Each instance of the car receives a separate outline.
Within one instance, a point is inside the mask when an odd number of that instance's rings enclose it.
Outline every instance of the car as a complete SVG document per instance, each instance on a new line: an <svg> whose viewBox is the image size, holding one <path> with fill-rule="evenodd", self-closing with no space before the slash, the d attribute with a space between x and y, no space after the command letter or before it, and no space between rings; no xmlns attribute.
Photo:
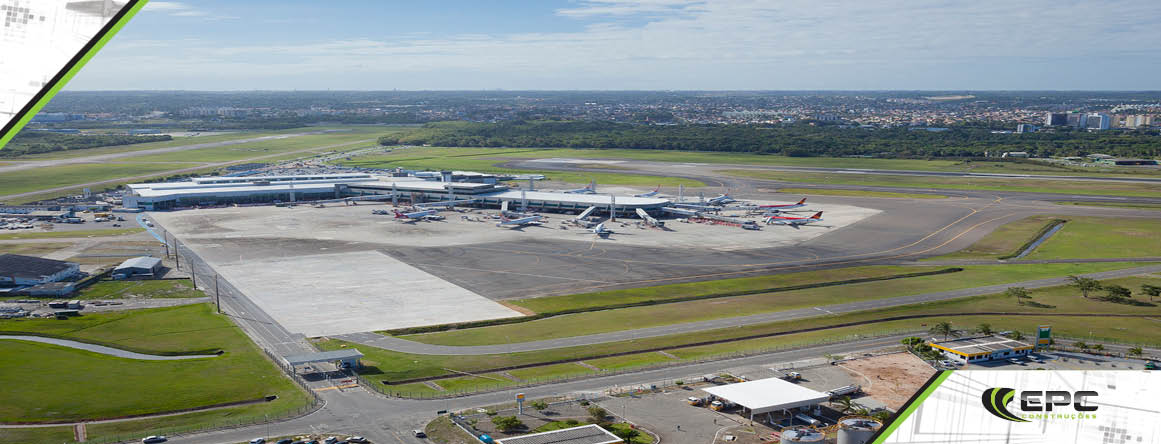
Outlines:
<svg viewBox="0 0 1161 444"><path fill-rule="evenodd" d="M142 439L142 443L148 444L155 443L161 443L169 441L165 436L156 435L154 436L149 436Z"/></svg>
<svg viewBox="0 0 1161 444"><path fill-rule="evenodd" d="M369 443L370 441L363 437L359 436L355 436L354 437L350 437L347 441L351 443L358 443L362 444L365 443Z"/></svg>
<svg viewBox="0 0 1161 444"><path fill-rule="evenodd" d="M332 436L327 438L322 442L325 444L335 444L338 442L338 438Z"/></svg>
<svg viewBox="0 0 1161 444"><path fill-rule="evenodd" d="M263 438L254 438L249 441L249 444L265 444L265 439Z"/></svg>
<svg viewBox="0 0 1161 444"><path fill-rule="evenodd" d="M413 430L413 433L416 438L426 438L426 435L424 431L420 430Z"/></svg>
<svg viewBox="0 0 1161 444"><path fill-rule="evenodd" d="M291 444L294 442L290 439L284 439L277 441L276 444Z"/></svg>

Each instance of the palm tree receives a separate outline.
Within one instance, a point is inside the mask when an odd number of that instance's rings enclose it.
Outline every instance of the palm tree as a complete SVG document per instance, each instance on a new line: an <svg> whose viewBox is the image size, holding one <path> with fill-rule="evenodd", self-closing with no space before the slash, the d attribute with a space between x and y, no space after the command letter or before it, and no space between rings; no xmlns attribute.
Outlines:
<svg viewBox="0 0 1161 444"><path fill-rule="evenodd" d="M1077 341L1073 343L1074 347L1079 349L1082 350L1087 350L1089 347L1089 345L1082 341Z"/></svg>
<svg viewBox="0 0 1161 444"><path fill-rule="evenodd" d="M982 323L977 326L975 331L983 335L992 335L994 332L989 323Z"/></svg>
<svg viewBox="0 0 1161 444"><path fill-rule="evenodd" d="M1102 344L1098 343L1096 344L1094 344L1091 348L1094 350L1099 352L1104 350L1104 346Z"/></svg>
<svg viewBox="0 0 1161 444"><path fill-rule="evenodd" d="M1128 354L1135 357L1139 357L1142 356L1143 352L1143 348L1139 346L1138 346L1128 349L1127 352Z"/></svg>
<svg viewBox="0 0 1161 444"><path fill-rule="evenodd" d="M855 410L856 408L850 396L843 396L833 401L839 408L840 413L846 413Z"/></svg>
<svg viewBox="0 0 1161 444"><path fill-rule="evenodd" d="M941 336L946 340L950 337L959 337L961 333L953 328L951 323L946 321L942 321L937 323L930 329L930 333Z"/></svg>
<svg viewBox="0 0 1161 444"><path fill-rule="evenodd" d="M1085 277L1081 277L1073 275L1069 275L1066 279L1070 282L1069 285L1081 291L1084 298L1088 298L1088 293L1091 291L1096 291L1101 288L1101 284L1097 280Z"/></svg>
<svg viewBox="0 0 1161 444"><path fill-rule="evenodd" d="M1019 331L1017 330L1012 332L1009 336L1011 339L1019 341L1020 340L1024 339L1024 335Z"/></svg>

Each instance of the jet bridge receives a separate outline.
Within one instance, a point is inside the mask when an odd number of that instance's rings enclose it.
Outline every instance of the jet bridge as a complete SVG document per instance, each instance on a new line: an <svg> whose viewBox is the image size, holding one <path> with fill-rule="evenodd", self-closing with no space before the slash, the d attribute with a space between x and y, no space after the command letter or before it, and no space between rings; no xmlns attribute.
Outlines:
<svg viewBox="0 0 1161 444"><path fill-rule="evenodd" d="M664 223L651 216L643 209L637 208L635 213L649 225L660 228L664 226Z"/></svg>
<svg viewBox="0 0 1161 444"><path fill-rule="evenodd" d="M574 220L579 221L583 220L589 216L596 211L597 207L595 206L590 206L585 210L574 218ZM642 211L639 208L638 211Z"/></svg>

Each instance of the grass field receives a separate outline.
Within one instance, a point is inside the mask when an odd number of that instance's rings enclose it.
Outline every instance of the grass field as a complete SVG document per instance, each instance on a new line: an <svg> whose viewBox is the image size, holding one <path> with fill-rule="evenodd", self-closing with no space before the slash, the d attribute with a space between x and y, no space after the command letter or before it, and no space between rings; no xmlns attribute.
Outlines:
<svg viewBox="0 0 1161 444"><path fill-rule="evenodd" d="M882 198L932 199L938 199L947 198L947 196L932 194L908 193L874 191L852 190L822 189L800 188L779 188L778 191L782 193L813 195L842 196Z"/></svg>
<svg viewBox="0 0 1161 444"><path fill-rule="evenodd" d="M750 170L721 170L717 172L736 176L781 181L820 184L912 188L965 190L986 191L1009 191L1087 195L1102 195L1148 197L1155 197L1161 189L1157 184L1121 182L1095 182L1087 181L1014 179L998 178L933 177L875 174L871 175L849 174L806 173Z"/></svg>
<svg viewBox="0 0 1161 444"><path fill-rule="evenodd" d="M638 288L512 300L505 301L538 313L607 306L615 304L634 303L646 301L657 301L732 292L753 291L772 288L840 281L863 278L873 278L904 274L919 271L930 271L938 268L917 268L902 266L867 266L769 275L699 282L672 284Z"/></svg>
<svg viewBox="0 0 1161 444"><path fill-rule="evenodd" d="M999 294L904 306L839 315L823 315L813 318L748 326L744 329L730 328L602 344L598 347L584 346L532 352L474 356L434 355L412 355L332 340L322 340L315 342L321 349L337 349L344 346L357 348L366 355L365 361L376 363L372 373L367 375L371 380L390 379L396 380L450 374L446 369L469 371L565 359L578 359L605 354L659 348L683 359L692 359L815 344L853 337L901 331L926 330L930 324L943 320L951 321L956 328L972 328L985 321L997 330L1020 330L1030 335L1037 325L1052 324L1055 334L1106 340L1126 341L1161 346L1161 323L1149 318L1112 318L1069 316L998 316L969 314L995 311L1036 314L1125 314L1161 316L1161 306L1136 306L1083 298L1070 286L1031 290L1033 304L1018 305L1014 300ZM916 314L935 315L927 318L882 322L872 324L699 346L681 346L702 341L723 340L749 335L767 334L860 321L879 320L887 317ZM1144 283L1161 285L1161 278L1134 277L1105 281L1135 289ZM407 392L421 384L408 384L404 386L385 386L387 390ZM588 363L602 362L598 359L584 359ZM627 356L613 359L635 360ZM969 315L940 317L945 314ZM653 364L650 359L644 365Z"/></svg>
<svg viewBox="0 0 1161 444"><path fill-rule="evenodd" d="M564 315L527 322L402 336L409 340L438 345L486 345L560 338L632 329L653 327L826 305L887 298L974 287L1122 268L1129 264L1084 264L986 265L964 267L965 271L949 275L939 275L771 293L701 300ZM915 266L916 271L932 268Z"/></svg>
<svg viewBox="0 0 1161 444"><path fill-rule="evenodd" d="M0 254L16 254L38 256L52 252L72 245L68 243L54 243L0 243Z"/></svg>
<svg viewBox="0 0 1161 444"><path fill-rule="evenodd" d="M423 170L435 170L448 169L498 173L528 174L532 173L543 174L551 181L578 184L594 180L599 184L638 186L653 186L660 185L671 187L682 185L688 187L705 186L702 182L689 179L647 175L596 172L586 173L544 171L495 167L495 165L510 160L542 157L551 157L557 150L518 149L458 148L406 148L396 150L390 153L363 156L335 162L339 165L372 168L400 167ZM553 184L544 184L549 189Z"/></svg>
<svg viewBox="0 0 1161 444"><path fill-rule="evenodd" d="M564 378L596 373L594 370L575 363L566 363L553 365L508 371L508 373L522 380L531 382L540 380Z"/></svg>
<svg viewBox="0 0 1161 444"><path fill-rule="evenodd" d="M1029 217L1004 224L978 241L966 248L957 252L933 258L926 260L965 259L995 259L1013 253L1031 239L1047 224L1052 220L1062 218L1061 216L1039 215Z"/></svg>
<svg viewBox="0 0 1161 444"><path fill-rule="evenodd" d="M97 299L148 298L191 298L202 297L206 295L200 291L193 289L190 281L185 279L177 280L169 279L165 280L117 281L102 281L87 287L73 297L86 300Z"/></svg>
<svg viewBox="0 0 1161 444"><path fill-rule="evenodd" d="M63 238L82 238L103 237L118 236L137 233L144 231L144 229L139 227L133 228L119 228L109 229L87 230L56 231L50 232L20 232L9 234L0 234L0 241L5 240L34 239Z"/></svg>
<svg viewBox="0 0 1161 444"><path fill-rule="evenodd" d="M1101 207L1124 208L1151 210L1161 211L1161 204L1133 203L1101 202L1087 202L1065 201L1054 202L1054 203L1067 206L1080 206Z"/></svg>
<svg viewBox="0 0 1161 444"><path fill-rule="evenodd" d="M1156 219L1080 217L1067 216L1060 218L1069 220L1064 227L1025 258L1030 259L1106 258L1156 257L1161 255L1161 221Z"/></svg>
<svg viewBox="0 0 1161 444"><path fill-rule="evenodd" d="M280 134L299 132L304 129L299 128L291 130L258 132L238 132L200 136L186 137L177 137L169 141L103 147L79 150L59 151L54 152L28 155L12 158L12 160L42 160L63 159L129 152L172 147L237 140Z"/></svg>
<svg viewBox="0 0 1161 444"><path fill-rule="evenodd" d="M172 352L219 349L225 352L219 357L178 361L144 361L124 359L45 344L0 339L0 383L5 389L0 406L0 421L50 421L104 418L160 412L277 395L280 400L257 407L268 409L296 409L303 405L306 396L272 365L238 328L205 303L187 306L85 315L67 320L43 319L0 320L0 330L35 333L123 346L137 351ZM75 380L82 374L83 383L61 384L63 380ZM27 371L29 364L36 362L36 371Z"/></svg>
<svg viewBox="0 0 1161 444"><path fill-rule="evenodd" d="M657 352L646 352L644 353L597 359L585 361L588 364L606 370L618 370L637 367L641 367L666 362L672 362L674 359Z"/></svg>
<svg viewBox="0 0 1161 444"><path fill-rule="evenodd" d="M178 163L124 163L75 164L11 171L0 174L0 195L20 194L44 189L102 181L124 177L142 176L190 167L190 164Z"/></svg>
<svg viewBox="0 0 1161 444"><path fill-rule="evenodd" d="M299 136L281 139L258 141L230 145L132 157L130 161L169 162L177 161L200 162L222 162L238 160L340 144L352 144L365 140L364 146L373 146L378 136L400 130L380 127L361 127L325 134ZM300 131L309 131L309 129L300 129Z"/></svg>
<svg viewBox="0 0 1161 444"><path fill-rule="evenodd" d="M758 154L635 149L495 148L470 148L418 147L399 150L413 155L438 155L445 150L456 150L449 153L461 154L471 150L478 154L501 157L524 158L543 158L620 159L665 162L760 165L806 167L882 169L952 172L1000 173L1062 175L1087 175L1124 177L1135 175L1154 177L1158 174L1143 173L1139 170L1127 171L1114 168L1072 168L1042 163L991 162L946 160L852 158L826 157L790 157ZM525 153L503 153L517 150Z"/></svg>
<svg viewBox="0 0 1161 444"><path fill-rule="evenodd" d="M58 443L73 442L74 436L72 427L66 426L60 427L33 428L11 429L0 429L0 444L17 444L40 443Z"/></svg>

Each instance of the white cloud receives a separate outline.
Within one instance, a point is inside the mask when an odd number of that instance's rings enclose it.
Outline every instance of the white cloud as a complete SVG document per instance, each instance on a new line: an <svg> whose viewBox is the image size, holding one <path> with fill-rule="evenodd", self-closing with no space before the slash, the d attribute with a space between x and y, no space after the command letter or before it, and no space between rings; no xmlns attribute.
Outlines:
<svg viewBox="0 0 1161 444"><path fill-rule="evenodd" d="M161 88L410 88L414 89L495 88L818 89L865 88L963 88L997 84L994 75L1016 88L1039 84L1047 88L1063 86L1026 78L1029 73L1043 75L1056 65L1060 76L1080 76L1066 67L1089 69L1090 59L1152 64L1161 59L1161 49L1149 43L1161 40L1161 6L1140 1L1018 0L994 4L953 0L875 0L860 2L833 0L703 0L585 0L555 13L584 22L582 31L475 34L436 32L383 39L370 38L324 39L305 44L233 44L210 40L176 42L163 49L150 50L139 43L114 41L86 70L111 74L147 64L154 72L143 82ZM180 2L150 2L148 6L173 14L197 11ZM1116 87L1103 80L1094 80L1092 88ZM217 78L232 80L212 87Z"/></svg>
<svg viewBox="0 0 1161 444"><path fill-rule="evenodd" d="M196 8L186 3L181 2L163 1L149 1L143 9L144 12L155 12L177 17L196 17L208 20L215 20L236 19L239 17L227 15L213 14L204 10Z"/></svg>

